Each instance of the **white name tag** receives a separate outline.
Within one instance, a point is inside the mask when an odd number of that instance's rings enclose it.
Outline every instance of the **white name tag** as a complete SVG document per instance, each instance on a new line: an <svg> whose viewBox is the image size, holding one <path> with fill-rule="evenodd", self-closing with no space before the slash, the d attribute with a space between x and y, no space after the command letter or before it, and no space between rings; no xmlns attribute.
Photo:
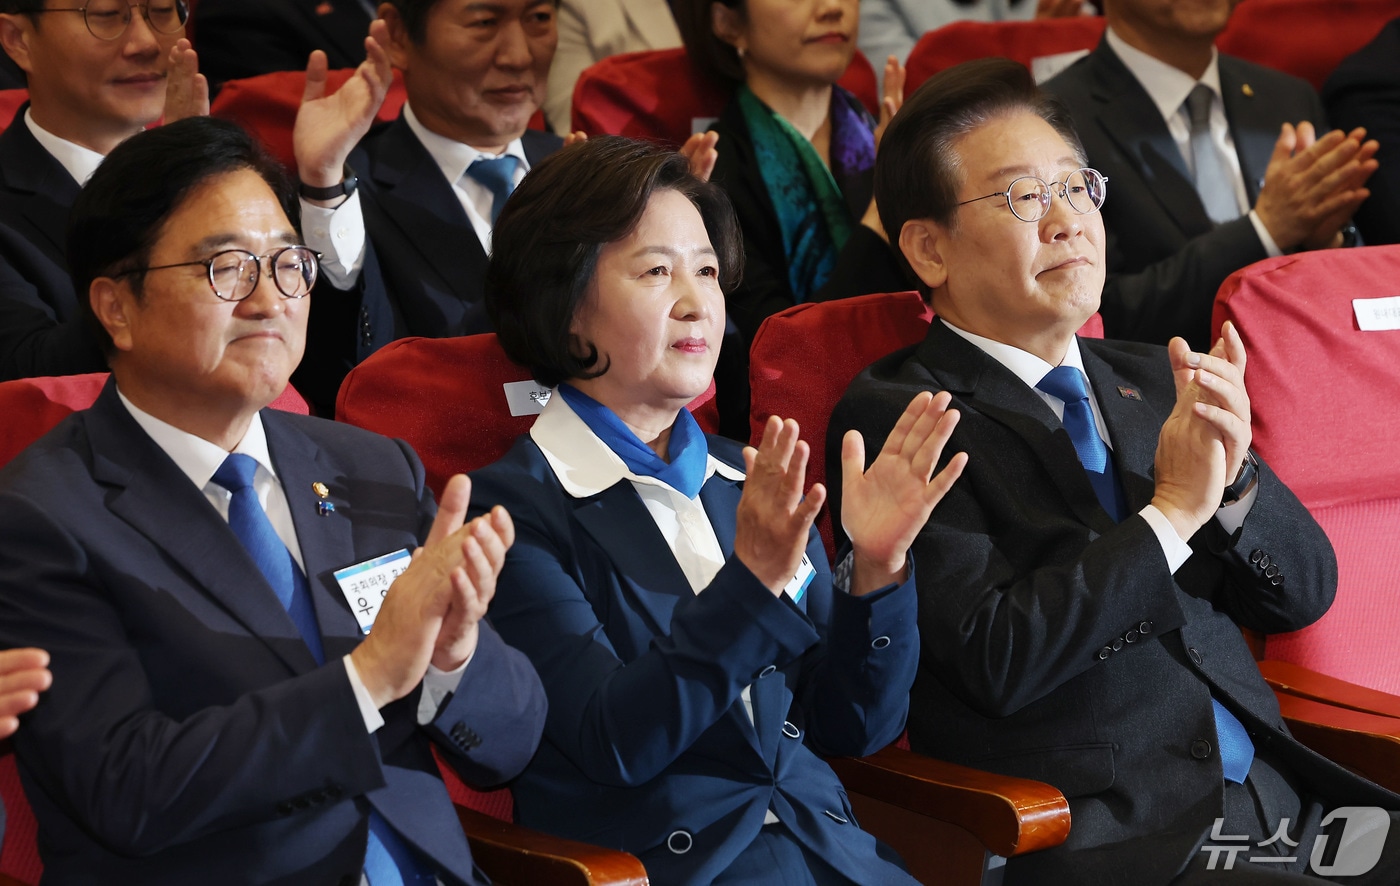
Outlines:
<svg viewBox="0 0 1400 886"><path fill-rule="evenodd" d="M503 388L511 415L515 417L540 414L552 395L554 389L541 385L532 379L518 382L504 383Z"/></svg>
<svg viewBox="0 0 1400 886"><path fill-rule="evenodd" d="M338 570L333 575L350 605L363 632L369 634L389 588L395 579L408 568L411 561L411 553L407 548Z"/></svg>
<svg viewBox="0 0 1400 886"><path fill-rule="evenodd" d="M797 572L793 579L785 586L784 591L796 602L800 601L815 577L815 568L807 555L804 553Z"/></svg>
<svg viewBox="0 0 1400 886"><path fill-rule="evenodd" d="M1400 329L1400 297L1389 297L1372 299L1353 299L1352 303L1359 328L1363 331L1375 331Z"/></svg>

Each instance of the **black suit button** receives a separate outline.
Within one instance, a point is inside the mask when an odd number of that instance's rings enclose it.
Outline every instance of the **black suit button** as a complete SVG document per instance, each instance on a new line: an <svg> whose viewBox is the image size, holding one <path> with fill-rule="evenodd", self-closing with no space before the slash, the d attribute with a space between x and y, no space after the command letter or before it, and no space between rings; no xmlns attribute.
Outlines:
<svg viewBox="0 0 1400 886"><path fill-rule="evenodd" d="M1267 554L1260 558L1257 565L1262 570L1266 570L1272 561Z"/></svg>
<svg viewBox="0 0 1400 886"><path fill-rule="evenodd" d="M1112 642L1111 647L1114 652L1120 651L1124 645L1124 639L1118 638Z"/></svg>
<svg viewBox="0 0 1400 886"><path fill-rule="evenodd" d="M1193 662L1195 664L1199 666L1203 663L1203 657L1199 651L1193 647L1189 647L1188 652L1189 656Z"/></svg>
<svg viewBox="0 0 1400 886"><path fill-rule="evenodd" d="M1280 571L1277 566L1272 564L1264 570L1264 575L1271 579L1278 575Z"/></svg>
<svg viewBox="0 0 1400 886"><path fill-rule="evenodd" d="M1192 757L1199 760L1203 760L1209 758L1211 754L1212 748L1210 743L1203 739L1198 739L1191 742L1190 750Z"/></svg>
<svg viewBox="0 0 1400 886"><path fill-rule="evenodd" d="M1144 636L1150 633L1154 626L1151 621L1143 620L1138 627L1138 631Z"/></svg>
<svg viewBox="0 0 1400 886"><path fill-rule="evenodd" d="M1106 660L1113 652L1112 648L1108 646L1104 646L1097 654L1097 658L1100 660Z"/></svg>
<svg viewBox="0 0 1400 886"><path fill-rule="evenodd" d="M292 814L295 810L295 808L291 802L285 801L277 803L275 808L277 813L284 816Z"/></svg>
<svg viewBox="0 0 1400 886"><path fill-rule="evenodd" d="M1284 577L1282 574L1278 574L1270 579L1270 584L1276 587L1282 585L1284 582Z"/></svg>
<svg viewBox="0 0 1400 886"><path fill-rule="evenodd" d="M1254 549L1250 554L1249 559L1252 564L1257 564L1264 555L1261 549Z"/></svg>
<svg viewBox="0 0 1400 886"><path fill-rule="evenodd" d="M1141 635L1137 629L1131 629L1125 634L1123 639L1126 643L1131 644L1137 641Z"/></svg>

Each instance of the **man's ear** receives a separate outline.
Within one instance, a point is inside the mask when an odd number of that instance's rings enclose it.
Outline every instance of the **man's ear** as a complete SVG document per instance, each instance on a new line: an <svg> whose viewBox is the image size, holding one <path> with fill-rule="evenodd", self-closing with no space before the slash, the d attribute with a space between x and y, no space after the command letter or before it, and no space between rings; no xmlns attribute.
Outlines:
<svg viewBox="0 0 1400 886"><path fill-rule="evenodd" d="M97 319L111 338L115 349L124 352L131 350L132 342L129 313L134 306L134 299L127 286L110 277L98 277L90 285L89 296L90 304Z"/></svg>
<svg viewBox="0 0 1400 886"><path fill-rule="evenodd" d="M743 44L743 31L741 17L737 10L718 2L712 2L710 7L711 11L711 27L714 34L724 42L734 46L741 54L747 49Z"/></svg>
<svg viewBox="0 0 1400 886"><path fill-rule="evenodd" d="M29 43L33 30L33 22L28 16L21 14L0 14L0 46L16 65L27 73L33 71L29 51Z"/></svg>
<svg viewBox="0 0 1400 886"><path fill-rule="evenodd" d="M931 291L939 288L947 280L947 270L941 251L945 238L944 228L930 219L914 219L906 222L901 229L898 242L900 249L916 275Z"/></svg>
<svg viewBox="0 0 1400 886"><path fill-rule="evenodd" d="M390 3L380 3L376 11L377 17L385 22L388 32L388 41L383 47L389 57L392 67L405 72L408 68L408 59L411 40L405 23L397 7Z"/></svg>

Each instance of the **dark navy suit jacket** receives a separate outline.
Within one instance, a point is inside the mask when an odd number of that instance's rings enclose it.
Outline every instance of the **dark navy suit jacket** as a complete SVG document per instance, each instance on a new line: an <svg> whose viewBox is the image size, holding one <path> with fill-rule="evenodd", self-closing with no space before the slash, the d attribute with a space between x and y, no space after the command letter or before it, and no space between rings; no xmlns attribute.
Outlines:
<svg viewBox="0 0 1400 886"><path fill-rule="evenodd" d="M304 70L311 52L319 48L327 53L330 69L353 68L365 60L364 40L368 35L371 17L358 0L200 0L193 10L194 38L197 42L200 69L216 88L231 79L250 77L275 71Z"/></svg>
<svg viewBox="0 0 1400 886"><path fill-rule="evenodd" d="M483 306L483 286L488 257L458 197L430 154L401 118L367 137L347 161L358 177L366 231L366 257L356 284L348 291L337 290L324 278L313 293L307 354L293 381L323 415L348 370L390 341L407 336L444 337L492 331ZM528 130L521 136L524 149L531 167L563 144L554 134Z"/></svg>
<svg viewBox="0 0 1400 886"><path fill-rule="evenodd" d="M79 305L68 273L66 231L69 213L81 188L65 168L38 143L23 120L28 104L18 111L13 124L0 135L0 381L23 377L72 374L106 370L106 364L95 336L91 334L79 316Z"/></svg>
<svg viewBox="0 0 1400 886"><path fill-rule="evenodd" d="M895 740L902 730L918 648L912 581L863 598L834 592L821 541L814 530L807 551L817 574L800 604L774 597L733 555L736 508L743 485L714 474L699 494L727 561L709 586L696 595L633 486L625 479L595 496L575 499L564 491L535 441L525 435L502 460L472 475L474 509L503 503L515 519L517 534L492 605L492 619L507 641L526 653L539 671L550 702L545 738L533 762L512 788L521 823L573 838L621 848L640 856L655 884L707 884L756 838L769 807L805 846L856 883L911 883L901 870L876 854L887 851L858 827L840 782L814 751L854 755L869 753ZM739 444L712 436L709 452L731 465L742 465ZM750 724L739 695L751 683L754 716Z"/></svg>
<svg viewBox="0 0 1400 886"><path fill-rule="evenodd" d="M531 757L544 721L544 694L530 663L483 622L479 645L458 689L426 728L417 724L418 691L382 709L386 725L368 734L341 659L362 640L356 620L330 573L339 568L419 543L435 510L419 461L405 445L344 425L268 410L262 412L271 457L288 499L324 642L326 665L318 667L292 621L226 522L121 405L110 382L94 406L68 418L0 473L0 645L48 648L56 681L15 737L20 771L38 822L46 882L358 884L372 807L436 865L445 884L483 884L430 752L431 738L470 784L496 785L514 776ZM312 483L328 486L335 513L319 517Z"/></svg>

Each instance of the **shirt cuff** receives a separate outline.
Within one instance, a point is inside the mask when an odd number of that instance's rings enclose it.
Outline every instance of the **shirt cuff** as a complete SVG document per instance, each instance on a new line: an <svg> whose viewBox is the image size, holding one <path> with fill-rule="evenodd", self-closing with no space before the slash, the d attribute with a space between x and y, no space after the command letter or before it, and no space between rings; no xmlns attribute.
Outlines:
<svg viewBox="0 0 1400 886"><path fill-rule="evenodd" d="M368 733L373 733L384 725L385 721L375 705L372 697L363 682L349 654L343 657L347 676L355 696Z"/></svg>
<svg viewBox="0 0 1400 886"><path fill-rule="evenodd" d="M1170 573L1174 574L1192 554L1191 546L1177 534L1171 523L1161 511L1149 503L1139 513L1149 525L1158 541L1168 565Z"/></svg>
<svg viewBox="0 0 1400 886"><path fill-rule="evenodd" d="M417 712L417 720L420 725L426 725L435 719L441 706L448 697L455 692L466 669L474 656L474 652L459 667L451 671L443 671L430 664L423 680L423 687Z"/></svg>
<svg viewBox="0 0 1400 886"><path fill-rule="evenodd" d="M1259 488L1259 483L1255 483L1246 495L1234 503L1223 506L1216 511L1215 518L1225 531L1232 536L1243 524L1258 496Z"/></svg>
<svg viewBox="0 0 1400 886"><path fill-rule="evenodd" d="M1283 254L1254 209L1249 211L1248 216L1260 241L1264 248L1268 257L1276 257Z"/></svg>
<svg viewBox="0 0 1400 886"><path fill-rule="evenodd" d="M357 191L333 209L301 200L302 226L307 246L321 254L320 272L335 288L348 289L355 284L364 260L366 237L360 195Z"/></svg>

